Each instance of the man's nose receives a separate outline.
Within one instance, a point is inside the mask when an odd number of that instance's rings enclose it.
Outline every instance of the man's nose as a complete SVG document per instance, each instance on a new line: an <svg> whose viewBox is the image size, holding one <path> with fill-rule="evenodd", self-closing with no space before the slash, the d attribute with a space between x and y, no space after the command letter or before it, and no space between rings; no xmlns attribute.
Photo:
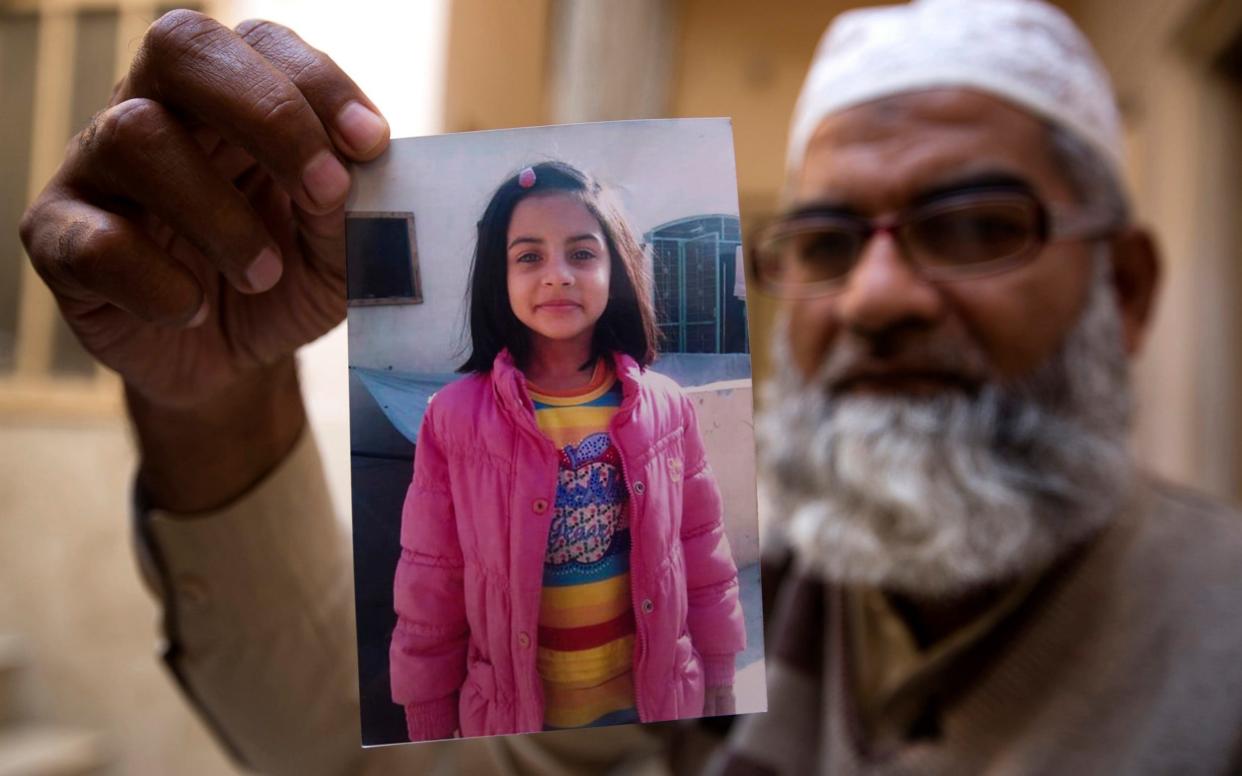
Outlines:
<svg viewBox="0 0 1242 776"><path fill-rule="evenodd" d="M944 299L940 290L921 275L902 253L902 248L892 233L885 231L874 234L863 247L863 251L838 297L838 317L843 326L868 339L882 337L897 330L926 327L944 314Z"/></svg>

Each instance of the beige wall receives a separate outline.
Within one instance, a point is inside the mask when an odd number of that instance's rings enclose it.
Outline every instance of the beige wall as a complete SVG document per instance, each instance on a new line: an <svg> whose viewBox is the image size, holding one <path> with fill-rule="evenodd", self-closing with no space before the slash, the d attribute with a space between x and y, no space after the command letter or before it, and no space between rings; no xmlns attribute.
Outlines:
<svg viewBox="0 0 1242 776"><path fill-rule="evenodd" d="M757 224L774 212L783 182L787 127L801 83L819 37L833 16L860 3L816 0L793 0L776 4L740 0L682 0L670 116L729 116L733 118L743 236L749 238ZM749 295L753 362L756 385L760 385L767 372L766 348L775 304L753 290Z"/></svg>
<svg viewBox="0 0 1242 776"><path fill-rule="evenodd" d="M542 124L549 108L546 95L550 2L546 0L454 0L450 11L445 93L444 130L454 132L526 126Z"/></svg>
<svg viewBox="0 0 1242 776"><path fill-rule="evenodd" d="M753 437L751 380L737 380L689 389L685 392L693 401L707 457L721 491L724 508L725 529L735 562L741 568L759 561L759 536L754 483L755 479L755 459Z"/></svg>
<svg viewBox="0 0 1242 776"><path fill-rule="evenodd" d="M1079 0L1066 6L1096 45L1115 82L1127 131L1129 174L1139 221L1151 227L1163 252L1165 276L1155 320L1135 371L1140 408L1135 437L1140 458L1156 472L1237 501L1242 495L1242 357L1242 320L1237 313L1242 285L1238 265L1242 249L1236 214L1242 211L1242 171L1236 151L1242 127L1238 106L1242 85L1227 78L1214 64L1226 44L1242 35L1242 5L1221 0L1131 0L1119 14L1117 4L1099 0Z"/></svg>

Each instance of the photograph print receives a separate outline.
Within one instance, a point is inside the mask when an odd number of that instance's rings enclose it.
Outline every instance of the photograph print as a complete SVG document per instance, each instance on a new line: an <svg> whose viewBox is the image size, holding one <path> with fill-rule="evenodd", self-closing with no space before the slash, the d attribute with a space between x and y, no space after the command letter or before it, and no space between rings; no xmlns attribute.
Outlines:
<svg viewBox="0 0 1242 776"><path fill-rule="evenodd" d="M468 133L396 140L381 158L358 169L347 209L352 502L363 745L523 733L757 712L766 709L758 560L749 339L731 124L726 118L613 122Z"/></svg>

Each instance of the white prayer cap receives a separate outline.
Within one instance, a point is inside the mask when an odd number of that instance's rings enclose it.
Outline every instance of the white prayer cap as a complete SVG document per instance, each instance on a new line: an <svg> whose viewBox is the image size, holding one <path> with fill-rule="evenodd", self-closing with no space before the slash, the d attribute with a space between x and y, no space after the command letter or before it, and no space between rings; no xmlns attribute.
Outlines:
<svg viewBox="0 0 1242 776"><path fill-rule="evenodd" d="M823 34L799 97L790 130L787 169L794 172L801 163L812 135L825 116L862 103L902 93L948 87L973 88L1001 98L1070 131L1093 147L1110 166L1119 189L1123 191L1121 123L1108 75L1084 36L1060 10L1039 0L915 0L907 4L860 9L840 14Z"/></svg>

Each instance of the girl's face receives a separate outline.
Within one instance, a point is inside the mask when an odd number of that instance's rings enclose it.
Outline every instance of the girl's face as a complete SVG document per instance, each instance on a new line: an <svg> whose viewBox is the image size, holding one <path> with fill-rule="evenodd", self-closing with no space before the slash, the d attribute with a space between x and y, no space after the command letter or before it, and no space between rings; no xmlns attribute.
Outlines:
<svg viewBox="0 0 1242 776"><path fill-rule="evenodd" d="M519 202L512 213L507 238L507 283L510 304L515 316L533 332L533 346L538 348L541 339L560 342L580 340L589 347L595 325L603 313L609 298L611 260L603 231L598 221L578 199L564 192L530 195Z"/></svg>

